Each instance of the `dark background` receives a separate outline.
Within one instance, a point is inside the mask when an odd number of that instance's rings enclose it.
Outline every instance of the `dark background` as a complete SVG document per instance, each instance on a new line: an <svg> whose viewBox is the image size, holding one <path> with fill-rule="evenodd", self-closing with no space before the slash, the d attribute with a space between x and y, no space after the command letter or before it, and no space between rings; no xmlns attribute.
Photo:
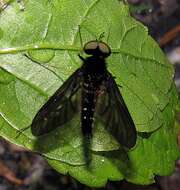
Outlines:
<svg viewBox="0 0 180 190"><path fill-rule="evenodd" d="M81 184L69 176L65 176L61 175L48 166L45 160L41 156L34 154L7 142L0 138L0 190L60 190L80 190L91 189ZM175 80L179 93L180 91L180 0L129 0L131 7L131 15L143 23L149 28L149 32L152 36L160 45L163 50L168 57L170 61L175 67L176 72L175 76ZM108 182L105 188L100 189L114 190L118 189L127 190L180 190L180 161L177 161L174 173L168 177L163 177L155 176L156 183L148 186L139 186L128 183L126 181L114 182Z"/></svg>

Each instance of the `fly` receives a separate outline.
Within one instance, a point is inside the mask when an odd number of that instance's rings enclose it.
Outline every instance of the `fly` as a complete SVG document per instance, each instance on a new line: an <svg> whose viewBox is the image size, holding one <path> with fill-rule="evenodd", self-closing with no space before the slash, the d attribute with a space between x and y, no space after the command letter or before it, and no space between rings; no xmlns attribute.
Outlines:
<svg viewBox="0 0 180 190"><path fill-rule="evenodd" d="M125 103L114 79L110 72L107 69L106 58L111 55L111 49L107 44L99 40L93 40L95 41L90 41L85 44L83 50L88 56L87 58L83 58L80 54L79 57L84 64L74 72L45 104L41 108L34 118L31 127L31 131L34 136L38 136L46 134L58 127L62 127L66 122L70 121L77 112L80 112L81 118L81 127L83 136L86 137L91 138L93 134L93 126L96 119L100 120L104 125L105 129L124 147L131 148L135 145L137 134L134 123Z"/></svg>

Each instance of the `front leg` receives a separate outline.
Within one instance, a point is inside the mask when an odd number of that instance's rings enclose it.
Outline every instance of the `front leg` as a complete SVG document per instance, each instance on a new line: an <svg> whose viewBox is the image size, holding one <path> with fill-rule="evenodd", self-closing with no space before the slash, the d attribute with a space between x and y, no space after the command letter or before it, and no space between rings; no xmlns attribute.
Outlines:
<svg viewBox="0 0 180 190"><path fill-rule="evenodd" d="M85 58L83 58L79 53L78 56L83 62L85 62Z"/></svg>

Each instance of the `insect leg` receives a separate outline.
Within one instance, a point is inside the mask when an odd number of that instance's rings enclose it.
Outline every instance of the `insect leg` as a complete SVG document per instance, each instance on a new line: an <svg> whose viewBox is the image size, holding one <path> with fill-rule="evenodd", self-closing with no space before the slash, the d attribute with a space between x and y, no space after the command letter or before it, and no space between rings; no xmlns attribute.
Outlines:
<svg viewBox="0 0 180 190"><path fill-rule="evenodd" d="M31 126L31 125L28 126L23 128L18 131L17 130L17 134L15 138L18 138L24 131L28 130Z"/></svg>
<svg viewBox="0 0 180 190"><path fill-rule="evenodd" d="M79 57L84 63L86 59L84 58L79 54L78 55Z"/></svg>

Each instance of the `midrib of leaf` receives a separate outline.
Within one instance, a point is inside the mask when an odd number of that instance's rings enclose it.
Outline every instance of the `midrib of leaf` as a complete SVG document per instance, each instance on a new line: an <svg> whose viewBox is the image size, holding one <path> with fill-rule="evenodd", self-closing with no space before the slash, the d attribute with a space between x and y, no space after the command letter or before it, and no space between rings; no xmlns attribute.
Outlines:
<svg viewBox="0 0 180 190"><path fill-rule="evenodd" d="M45 43L38 43L40 44L29 45L17 47L11 48L1 48L0 50L0 54L8 54L19 53L28 51L33 50L41 50L46 49L55 50L59 50L66 51L64 50L71 51L80 52L81 49L82 48L71 45L61 45ZM165 64L155 59L147 57L142 57L135 55L132 54L128 52L126 52L121 49L112 49L112 54L120 54L132 57L133 58L146 61L151 61L162 66L163 67L168 68L172 68L172 66L168 64Z"/></svg>

